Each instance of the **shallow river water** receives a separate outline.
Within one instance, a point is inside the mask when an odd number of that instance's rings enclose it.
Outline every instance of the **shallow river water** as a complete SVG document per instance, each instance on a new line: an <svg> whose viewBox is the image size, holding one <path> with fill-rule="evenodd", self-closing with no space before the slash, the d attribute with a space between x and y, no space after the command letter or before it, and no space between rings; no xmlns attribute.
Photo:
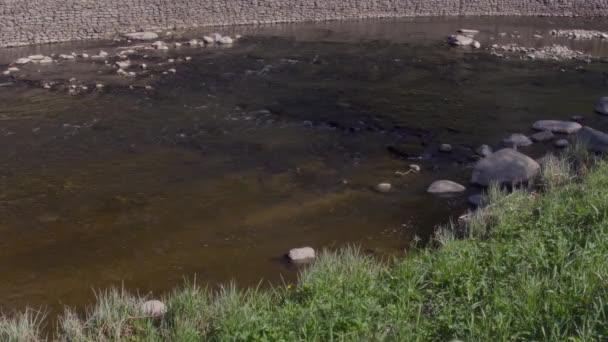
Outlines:
<svg viewBox="0 0 608 342"><path fill-rule="evenodd" d="M608 129L608 122L592 112L594 100L607 92L608 64L575 62L563 63L498 59L481 50L451 49L443 41L459 27L480 28L483 45L500 32L518 31L519 41L532 46L548 43L530 36L556 28L601 28L605 23L564 19L480 18L427 19L423 18L224 28L223 32L240 32L246 37L227 49L180 49L149 57L155 60L191 56L193 61L176 65L176 74L155 78L153 91L131 90L123 84L108 85L104 90L74 96L21 82L0 88L0 307L4 311L32 306L58 311L64 305L81 307L93 300L93 289L120 286L157 295L192 278L212 286L234 280L241 286L294 281L298 270L283 261L283 254L291 248L309 245L319 249L355 244L376 255L402 255L416 237L426 240L437 225L445 223L467 210L466 196L481 191L471 186L462 197L437 198L424 191L432 181L445 178L467 184L472 162L472 151L482 142L495 146L509 133L529 133L532 122L538 119L563 119L582 114L587 123L601 130ZM0 64L36 52L65 52L102 47L110 51L116 43L93 42L0 50ZM89 66L60 64L30 74L27 79L103 79ZM608 43L560 41L570 46L605 57ZM393 192L380 195L371 189L378 182L392 182ZM420 164L422 172L398 176L395 171L406 171L410 163ZM456 150L448 155L437 151L440 143L454 144ZM536 157L550 148L550 144L524 150ZM196 30L183 35L200 36Z"/></svg>

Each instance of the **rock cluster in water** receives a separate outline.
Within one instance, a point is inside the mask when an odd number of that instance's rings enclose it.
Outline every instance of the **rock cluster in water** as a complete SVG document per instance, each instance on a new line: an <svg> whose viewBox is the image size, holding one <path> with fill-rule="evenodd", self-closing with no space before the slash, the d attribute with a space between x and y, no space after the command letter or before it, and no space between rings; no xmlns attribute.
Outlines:
<svg viewBox="0 0 608 342"><path fill-rule="evenodd" d="M550 33L554 36L561 37L565 37L573 39L589 40L592 39L608 39L608 33L600 31L595 30L573 29L565 30L561 29L559 30L552 30Z"/></svg>
<svg viewBox="0 0 608 342"><path fill-rule="evenodd" d="M15 59L9 67L1 73L6 76L16 77L23 73L29 72L28 65L34 64L51 66L55 64L72 62L89 63L106 69L113 68L117 76L127 78L149 78L154 77L155 73L162 75L176 74L178 70L175 66L166 67L165 65L173 65L191 61L193 57L177 58L169 58L164 62L155 62L137 63L133 61L133 57L144 59L148 58L147 51L157 51L162 52L186 46L195 48L213 46L231 46L240 36L230 37L215 33L208 36L204 36L200 39L194 39L187 41L166 42L158 39L159 35L154 32L136 32L123 35L126 39L139 41L138 44L114 48L118 51L113 55L106 51L100 50L95 53L84 52L78 53L43 55L39 54ZM85 91L98 90L104 89L104 84L99 82L91 84L78 84L76 79L72 78L65 87L57 81L40 82L41 87L47 89L59 88L66 89L69 93L74 95ZM145 90L151 90L153 86L145 85Z"/></svg>
<svg viewBox="0 0 608 342"><path fill-rule="evenodd" d="M500 45L498 44L493 44L490 49L492 55L504 58L511 57L518 57L522 59L539 60L554 60L558 61L563 60L579 60L588 61L593 57L580 51L576 51L564 46L555 44L550 46L546 46L538 48L526 47L513 43Z"/></svg>

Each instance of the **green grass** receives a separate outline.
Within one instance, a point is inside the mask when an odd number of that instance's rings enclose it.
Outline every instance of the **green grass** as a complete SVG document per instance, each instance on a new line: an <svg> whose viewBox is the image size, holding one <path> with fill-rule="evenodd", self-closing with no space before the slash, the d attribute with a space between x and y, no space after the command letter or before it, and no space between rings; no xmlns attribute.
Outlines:
<svg viewBox="0 0 608 342"><path fill-rule="evenodd" d="M231 285L213 292L189 283L165 297L168 313L162 319L142 318L137 309L144 300L116 289L98 294L98 302L84 318L67 310L57 330L57 339L67 341L361 341L594 341L608 339L608 163L600 161L588 169L589 160L552 159L546 162L535 192L520 190L507 194L494 187L490 189L490 206L472 215L464 234L448 227L438 230L435 247L413 249L405 259L377 260L355 248L324 252L312 266L303 271L298 284L278 287L271 290L240 290ZM43 339L39 332L40 319L30 313L0 321L0 340L24 341Z"/></svg>

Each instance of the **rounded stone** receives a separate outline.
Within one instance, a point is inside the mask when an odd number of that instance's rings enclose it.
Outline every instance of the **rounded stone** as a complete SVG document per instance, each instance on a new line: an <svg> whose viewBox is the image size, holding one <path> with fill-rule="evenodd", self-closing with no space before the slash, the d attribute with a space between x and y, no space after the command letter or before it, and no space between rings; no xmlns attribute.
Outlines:
<svg viewBox="0 0 608 342"><path fill-rule="evenodd" d="M539 120L534 123L533 126L534 129L542 131L550 131L554 133L559 133L570 134L575 133L583 127L580 124L575 122L555 120Z"/></svg>
<svg viewBox="0 0 608 342"><path fill-rule="evenodd" d="M487 186L493 183L504 184L514 184L528 181L539 173L540 167L538 163L529 157L511 148L505 148L494 153L490 156L483 159L476 163L473 169L471 179L471 183L480 185Z"/></svg>
<svg viewBox="0 0 608 342"><path fill-rule="evenodd" d="M439 180L432 183L427 190L428 193L436 194L457 193L465 191L466 189L465 187L459 184L452 181L446 180Z"/></svg>
<svg viewBox="0 0 608 342"><path fill-rule="evenodd" d="M295 248L290 250L287 254L287 256L291 262L296 263L303 263L311 261L316 258L315 257L315 251L313 248L309 247L304 247L300 248Z"/></svg>
<svg viewBox="0 0 608 342"><path fill-rule="evenodd" d="M216 42L219 44L231 44L233 43L233 39L230 37L225 36L227 37L222 37Z"/></svg>
<svg viewBox="0 0 608 342"><path fill-rule="evenodd" d="M392 185L389 183L383 182L385 183L380 183L374 186L374 190L380 193L387 193L391 191L392 189Z"/></svg>
<svg viewBox="0 0 608 342"><path fill-rule="evenodd" d="M419 172L421 171L421 167L419 165L415 164L411 164L410 166L409 164L409 169L414 172Z"/></svg>
<svg viewBox="0 0 608 342"><path fill-rule="evenodd" d="M164 315L166 313L166 309L165 304L158 300L150 300L148 301L147 301L141 305L140 310L141 314L148 316L156 317Z"/></svg>

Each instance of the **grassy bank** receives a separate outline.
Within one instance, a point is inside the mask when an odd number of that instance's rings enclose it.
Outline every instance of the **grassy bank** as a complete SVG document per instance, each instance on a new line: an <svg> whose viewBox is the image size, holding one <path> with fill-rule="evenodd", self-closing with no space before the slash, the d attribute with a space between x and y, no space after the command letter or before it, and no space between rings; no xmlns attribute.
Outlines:
<svg viewBox="0 0 608 342"><path fill-rule="evenodd" d="M424 341L434 340L493 341L516 340L584 341L605 339L608 334L608 220L608 164L600 161L588 171L579 167L575 176L568 161L551 160L544 169L539 193L516 191L510 194L491 191L491 206L472 216L465 238L455 238L459 233L447 228L438 231L436 247L414 250L408 258L382 263L352 248L324 254L302 274L298 284L274 289L241 291L229 286L213 294L190 283L164 298L169 311L161 320L139 316L137 308L143 300L114 289L100 294L98 302L85 320L67 310L57 332L60 340L77 341L184 341L215 340L220 341L373 340ZM40 319L30 312L23 315L0 321L0 341L38 339Z"/></svg>

